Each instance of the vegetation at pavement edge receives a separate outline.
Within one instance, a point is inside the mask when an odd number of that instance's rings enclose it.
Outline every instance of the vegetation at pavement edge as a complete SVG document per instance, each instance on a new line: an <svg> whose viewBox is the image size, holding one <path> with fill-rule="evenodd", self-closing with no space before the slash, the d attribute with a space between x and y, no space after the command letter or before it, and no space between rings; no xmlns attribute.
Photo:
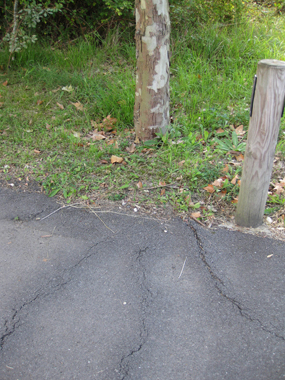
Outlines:
<svg viewBox="0 0 285 380"><path fill-rule="evenodd" d="M238 21L231 18L209 23L207 19L194 23L177 4L172 10L171 69L171 125L167 134L143 144L136 140L133 128L133 114L135 83L135 49L133 25L117 23L115 28L107 28L103 34L89 32L77 37L54 40L39 35L38 41L17 53L8 70L6 66L10 55L8 45L2 42L0 56L0 178L10 185L28 188L31 181L35 179L50 196L59 195L69 203L79 198L92 205L105 199L146 208L161 207L171 204L177 211L191 215L209 224L217 213L233 215L238 192L249 119L249 106L253 79L259 59L268 58L285 60L284 16L276 14L276 9L251 3ZM282 120L266 213L277 224L284 227L285 182L285 124Z"/></svg>

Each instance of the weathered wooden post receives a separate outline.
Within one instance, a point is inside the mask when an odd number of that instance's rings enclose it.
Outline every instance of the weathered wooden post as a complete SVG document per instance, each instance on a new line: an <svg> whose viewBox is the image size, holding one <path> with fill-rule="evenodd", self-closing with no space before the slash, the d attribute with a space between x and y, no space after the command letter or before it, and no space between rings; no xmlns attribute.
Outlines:
<svg viewBox="0 0 285 380"><path fill-rule="evenodd" d="M235 220L238 225L249 227L256 227L262 224L268 191L274 159L274 155L278 137L281 117L283 113L285 94L285 62L276 60L265 59L258 62L255 96L253 91L251 113L243 170L241 181L241 185Z"/></svg>

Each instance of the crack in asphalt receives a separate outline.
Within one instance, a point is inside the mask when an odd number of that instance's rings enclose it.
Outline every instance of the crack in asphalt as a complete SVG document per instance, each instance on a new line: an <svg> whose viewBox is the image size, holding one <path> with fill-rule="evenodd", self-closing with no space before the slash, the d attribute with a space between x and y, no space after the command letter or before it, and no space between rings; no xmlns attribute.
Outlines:
<svg viewBox="0 0 285 380"><path fill-rule="evenodd" d="M148 248L147 246L146 248L140 249L136 256L135 260L138 264L137 272L140 277L136 280L139 284L142 291L141 312L141 327L139 337L139 342L137 347L133 349L126 355L122 356L121 360L119 364L119 373L121 373L122 378L121 376L120 380L125 380L129 374L129 361L134 355L140 351L146 342L148 337L148 332L146 324L146 318L147 310L150 306L150 304L154 298L153 294L147 285L146 269L142 262L143 254L147 252Z"/></svg>
<svg viewBox="0 0 285 380"><path fill-rule="evenodd" d="M7 339L15 332L17 328L21 326L20 320L21 322L20 312L24 310L28 306L34 302L38 299L47 297L53 294L58 291L70 282L71 282L73 277L72 273L81 263L89 258L96 253L91 251L100 244L107 241L104 239L94 244L87 249L87 253L75 264L69 268L63 270L62 275L57 276L57 279L54 278L47 282L47 284L36 291L34 297L28 301L24 302L17 310L12 309L14 312L10 320L11 321L5 320L4 325L4 331L0 337L0 351L2 350ZM48 293L44 289L48 288L51 287L51 289ZM65 275L67 272L67 276Z"/></svg>
<svg viewBox="0 0 285 380"><path fill-rule="evenodd" d="M205 251L201 240L196 229L190 221L185 223L189 226L193 233L199 250L199 254L212 279L215 281L214 285L219 294L228 301L235 307L237 308L241 316L252 322L257 322L262 330L272 335L281 340L285 341L285 337L271 330L262 324L262 322L257 318L253 318L250 314L246 312L241 303L235 299L227 295L220 287L220 285L225 287L224 283L213 271L210 265L206 260Z"/></svg>

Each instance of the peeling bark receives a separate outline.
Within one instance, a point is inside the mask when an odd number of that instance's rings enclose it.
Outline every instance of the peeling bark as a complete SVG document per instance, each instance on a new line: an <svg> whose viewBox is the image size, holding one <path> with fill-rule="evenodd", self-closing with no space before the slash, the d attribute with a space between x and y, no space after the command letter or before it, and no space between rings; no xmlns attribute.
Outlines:
<svg viewBox="0 0 285 380"><path fill-rule="evenodd" d="M170 122L169 115L169 56L170 28L169 9L168 0L136 0L136 41L137 63L136 88L135 97L134 118L136 134L143 141L154 138L158 132L165 133Z"/></svg>

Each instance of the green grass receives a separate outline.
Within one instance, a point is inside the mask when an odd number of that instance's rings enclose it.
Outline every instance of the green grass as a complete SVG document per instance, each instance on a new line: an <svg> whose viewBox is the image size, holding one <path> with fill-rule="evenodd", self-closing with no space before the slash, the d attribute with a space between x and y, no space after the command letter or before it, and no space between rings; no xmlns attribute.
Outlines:
<svg viewBox="0 0 285 380"><path fill-rule="evenodd" d="M32 179L36 179L48 194L62 196L69 202L78 196L92 203L101 198L116 201L124 200L145 205L170 204L177 210L186 212L199 209L204 219L210 218L212 213L207 207L213 202L223 208L228 207L233 212L235 206L230 203L238 194L239 186L230 182L234 177L241 174L241 165L233 151L243 152L246 136L240 137L233 134L233 129L242 124L247 131L249 119L249 106L253 79L259 59L270 58L285 60L284 19L254 10L240 25L220 25L200 26L198 30L186 25L172 33L171 86L171 110L173 123L166 136L160 136L157 140L143 144L137 144L134 152L128 151L135 139L133 128L133 114L135 79L135 46L133 40L111 35L104 41L78 39L75 43L65 46L37 44L18 54L9 71L0 70L0 164L1 178L24 187ZM285 162L285 124L282 120L277 148L279 162ZM97 142L87 137L94 130L94 123L100 124L106 139ZM214 187L214 193L210 196L203 188L217 179L225 176L222 188ZM277 182L285 176L284 170L277 165L274 169L272 181ZM0 56L0 68L8 62L9 53L3 46ZM108 130L103 120L109 115L117 120L112 130ZM283 196L270 197L271 209L274 199L278 209L284 205ZM112 154L124 158L123 164L110 164ZM82 103L83 110L78 109L74 104ZM216 133L220 127L225 133ZM137 185L141 180L143 188Z"/></svg>

